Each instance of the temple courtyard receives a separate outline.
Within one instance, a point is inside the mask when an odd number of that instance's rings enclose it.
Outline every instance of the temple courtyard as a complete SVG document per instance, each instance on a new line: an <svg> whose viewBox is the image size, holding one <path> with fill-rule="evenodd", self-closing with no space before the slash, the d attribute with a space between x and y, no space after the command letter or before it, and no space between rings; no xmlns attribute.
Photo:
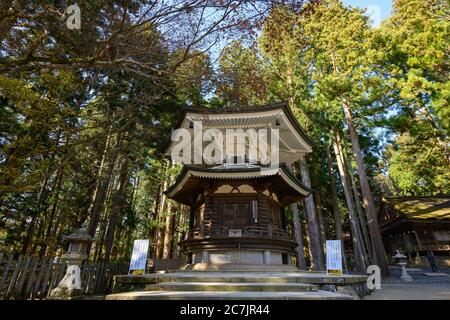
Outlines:
<svg viewBox="0 0 450 320"><path fill-rule="evenodd" d="M450 268L443 269L438 273L433 274L429 268L420 267L422 268L407 268L408 272L413 279L413 282L407 283L399 281L400 275L400 270L397 268L391 268L389 277L385 278L382 283L382 287L380 290L376 290L370 295L364 297L364 300L450 300Z"/></svg>
<svg viewBox="0 0 450 320"><path fill-rule="evenodd" d="M137 276L117 276L115 293L104 297L96 297L97 299L116 300L184 300L188 299L203 300L350 300L450 300L450 269L445 269L433 274L427 267L407 269L414 281L407 283L400 281L400 270L395 266L390 268L390 276L382 278L381 289L368 293L362 286L365 277L357 275L330 276L317 272L247 272L201 272L179 271L171 273L152 274Z"/></svg>
<svg viewBox="0 0 450 320"><path fill-rule="evenodd" d="M382 289L376 291L370 295L365 297L363 300L450 300L450 281L445 282L435 282L431 283L427 282L405 283L386 283L382 284Z"/></svg>

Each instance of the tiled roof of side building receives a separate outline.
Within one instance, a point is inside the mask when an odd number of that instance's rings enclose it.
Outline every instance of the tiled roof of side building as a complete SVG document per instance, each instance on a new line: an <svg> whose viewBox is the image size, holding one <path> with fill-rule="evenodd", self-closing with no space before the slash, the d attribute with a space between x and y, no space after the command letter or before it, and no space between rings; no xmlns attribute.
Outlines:
<svg viewBox="0 0 450 320"><path fill-rule="evenodd" d="M435 220L450 220L450 195L445 195L441 196L419 197L392 197L386 199L386 206L391 209L401 214L404 218L414 220L426 220L430 219Z"/></svg>

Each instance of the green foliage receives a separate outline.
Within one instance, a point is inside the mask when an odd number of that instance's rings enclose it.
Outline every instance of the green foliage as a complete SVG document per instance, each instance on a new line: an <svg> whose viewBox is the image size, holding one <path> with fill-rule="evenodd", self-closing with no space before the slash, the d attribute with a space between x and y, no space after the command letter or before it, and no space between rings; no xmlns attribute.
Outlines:
<svg viewBox="0 0 450 320"><path fill-rule="evenodd" d="M263 60L257 54L253 49L245 47L240 41L233 41L221 51L220 57L218 63L220 70L219 77L216 82L216 96L226 103L245 106L262 104L267 101L267 96L265 84L265 73Z"/></svg>
<svg viewBox="0 0 450 320"><path fill-rule="evenodd" d="M448 49L450 41L450 25L449 14L450 10L448 2L439 0L430 0L424 1L414 0L410 1L396 0L394 4L394 14L382 27L380 32L385 39L386 48L379 48L386 51L388 62L392 63L390 71L393 75L393 85L398 92L402 105L414 110L425 109L433 118L433 125L448 137L450 128L449 85L448 79L449 75L450 61Z"/></svg>
<svg viewBox="0 0 450 320"><path fill-rule="evenodd" d="M140 55L147 65L153 64L154 68L144 76L137 76L128 70L106 69L59 68L37 70L31 73L21 70L21 63L14 71L0 75L0 186L0 231L5 235L0 243L0 251L12 248L18 251L56 254L55 250L61 247L62 235L69 233L84 220L93 221L94 214L99 216L97 229L100 249L107 238L105 232L107 224L116 224L115 258L123 258L128 251L121 252L118 248L128 246L133 233L142 236L148 235L149 207L155 199L156 188L141 189L149 184L136 184L140 175L147 176L158 172L161 161L160 148L164 145L183 102L172 95L172 91L183 90L182 84L176 85L174 79L167 78L155 83L152 76L159 77L159 72L167 67L171 58L166 50L158 33L147 30L134 40L148 43L151 47L147 57ZM61 46L70 45L59 38ZM142 200L137 196L142 192L146 193ZM89 28L84 31L88 38Z"/></svg>
<svg viewBox="0 0 450 320"><path fill-rule="evenodd" d="M347 101L353 113L365 164L373 189L383 193L410 195L449 193L449 133L450 127L449 86L449 3L441 0L394 0L394 14L377 29L372 29L362 10L344 6L340 0L324 0L298 5L270 5L269 15L265 18L254 42L232 41L222 48L218 61L213 61L203 49L216 43L201 22L223 31L223 22L236 23L240 32L251 33L250 20L239 16L214 24L218 16L208 14L206 20L197 2L175 11L170 11L170 4L159 3L140 25L133 25L146 5L146 1L120 2L79 1L83 13L82 32L71 31L63 26L57 11L64 8L58 3L16 1L11 11L8 4L0 5L1 26L0 77L0 249L55 254L62 244L62 237L85 220L92 222L92 232L100 239L93 255L100 259L108 247L114 259L123 259L129 254L131 241L136 237L157 237L165 227L166 215L174 215L177 222L175 227L180 233L187 232L187 221L180 219L183 210L170 201L171 210L160 206L163 191L178 175L180 167L169 167L160 151L170 134L182 106L256 105L286 100L315 145L309 162L313 189L321 197L321 207L331 226L333 201L329 196L330 185L325 154L334 132L343 132L343 149L351 150L341 104ZM394 137L381 158L384 149L379 137L385 134ZM354 167L354 160L348 151L350 164ZM287 217L290 223L293 215L288 210Z"/></svg>
<svg viewBox="0 0 450 320"><path fill-rule="evenodd" d="M394 144L388 147L387 153L388 157L388 173L395 185L401 195L419 195L450 194L450 172L448 162L443 153L441 148L437 145L436 140L425 134L418 136L411 136L408 132L399 136Z"/></svg>
<svg viewBox="0 0 450 320"><path fill-rule="evenodd" d="M177 76L175 79L176 86L178 89L178 97L189 105L199 107L205 104L204 98L212 89L212 66L208 55L203 52L193 52L177 69ZM181 60L181 58L172 58L173 61ZM182 54L178 53L175 56Z"/></svg>

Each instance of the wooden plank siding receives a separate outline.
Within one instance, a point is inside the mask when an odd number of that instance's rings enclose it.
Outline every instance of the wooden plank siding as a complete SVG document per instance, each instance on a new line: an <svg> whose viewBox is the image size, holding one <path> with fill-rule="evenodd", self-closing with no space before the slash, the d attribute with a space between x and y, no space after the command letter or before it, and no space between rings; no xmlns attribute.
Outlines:
<svg viewBox="0 0 450 320"><path fill-rule="evenodd" d="M66 264L59 259L54 257L8 254L0 252L0 300L13 299L21 299L34 300L43 299L49 296L51 291L57 286L65 274L66 268ZM81 274L83 291L85 295L100 295L107 294L111 291L113 283L113 276L120 274L128 274L129 263L109 262L97 262L85 261L82 266Z"/></svg>

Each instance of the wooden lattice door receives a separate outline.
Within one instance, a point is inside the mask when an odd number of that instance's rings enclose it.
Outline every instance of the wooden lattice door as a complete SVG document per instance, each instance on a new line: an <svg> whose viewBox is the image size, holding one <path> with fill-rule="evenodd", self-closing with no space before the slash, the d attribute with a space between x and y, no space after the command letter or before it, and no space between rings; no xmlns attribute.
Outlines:
<svg viewBox="0 0 450 320"><path fill-rule="evenodd" d="M242 229L245 227L250 225L251 217L250 202L247 200L243 201L234 201L234 203L224 202L221 205L220 215L221 217L220 222L222 226L226 229Z"/></svg>

